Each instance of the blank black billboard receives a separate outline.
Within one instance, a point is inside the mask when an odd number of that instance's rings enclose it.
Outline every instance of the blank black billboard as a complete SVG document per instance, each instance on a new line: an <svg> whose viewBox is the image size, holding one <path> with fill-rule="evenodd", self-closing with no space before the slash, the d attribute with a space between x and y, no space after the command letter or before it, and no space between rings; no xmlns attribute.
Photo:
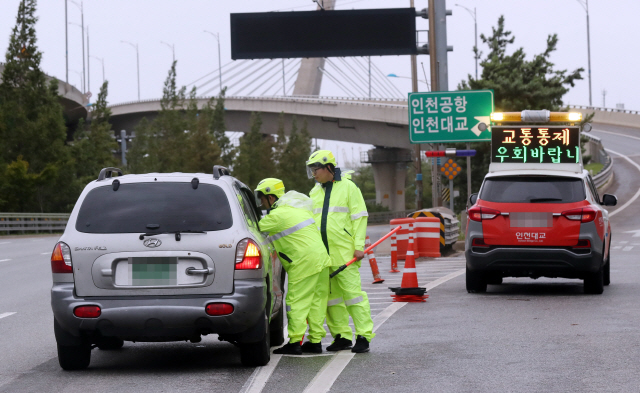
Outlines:
<svg viewBox="0 0 640 393"><path fill-rule="evenodd" d="M232 59L289 58L318 57L397 55L416 54L416 14L414 8L385 9L294 12L244 13L231 14L231 31Z"/></svg>

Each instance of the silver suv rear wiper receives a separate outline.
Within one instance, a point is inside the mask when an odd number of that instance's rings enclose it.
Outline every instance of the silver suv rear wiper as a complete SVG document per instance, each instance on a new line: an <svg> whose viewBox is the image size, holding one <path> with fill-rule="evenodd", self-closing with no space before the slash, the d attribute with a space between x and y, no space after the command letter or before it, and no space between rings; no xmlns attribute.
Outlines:
<svg viewBox="0 0 640 393"><path fill-rule="evenodd" d="M139 238L141 240L148 236L153 236L161 234L175 234L175 240L180 242L181 238L181 234L184 233L195 233L204 234L207 232L203 231L185 230L181 230L179 231L169 231L163 232L149 233L145 233L140 235Z"/></svg>

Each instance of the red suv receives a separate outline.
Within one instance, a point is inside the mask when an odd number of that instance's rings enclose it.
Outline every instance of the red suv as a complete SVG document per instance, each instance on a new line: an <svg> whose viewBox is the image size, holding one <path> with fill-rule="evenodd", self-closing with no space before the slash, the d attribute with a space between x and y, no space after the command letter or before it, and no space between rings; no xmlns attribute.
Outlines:
<svg viewBox="0 0 640 393"><path fill-rule="evenodd" d="M469 293L485 292L488 284L501 284L503 277L555 277L584 279L584 292L590 294L601 294L610 281L610 256L611 229L608 212L603 206L615 206L618 200L614 195L604 194L601 200L588 172L584 169L579 172L555 170L506 170L487 174L478 194L471 195L465 246L466 266L466 288Z"/></svg>

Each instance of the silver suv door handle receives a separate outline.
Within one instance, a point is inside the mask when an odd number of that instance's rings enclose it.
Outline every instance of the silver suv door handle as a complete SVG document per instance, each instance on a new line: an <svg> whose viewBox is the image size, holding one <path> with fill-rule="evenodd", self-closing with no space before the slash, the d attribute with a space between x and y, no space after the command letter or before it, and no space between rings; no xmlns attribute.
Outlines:
<svg viewBox="0 0 640 393"><path fill-rule="evenodd" d="M187 275L206 274L212 274L213 272L213 268L197 269L193 267L188 267L185 272Z"/></svg>

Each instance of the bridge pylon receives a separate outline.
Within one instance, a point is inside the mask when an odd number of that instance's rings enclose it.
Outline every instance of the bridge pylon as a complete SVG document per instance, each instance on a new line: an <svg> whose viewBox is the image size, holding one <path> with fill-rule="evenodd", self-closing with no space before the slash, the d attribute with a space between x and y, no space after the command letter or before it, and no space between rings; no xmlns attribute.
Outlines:
<svg viewBox="0 0 640 393"><path fill-rule="evenodd" d="M400 211L405 210L405 198L404 191L408 165L412 160L411 149L377 147L366 152L363 152L361 156L361 162L366 163L371 163L373 171L374 179L376 190L376 203L380 204L388 208L392 211Z"/></svg>

